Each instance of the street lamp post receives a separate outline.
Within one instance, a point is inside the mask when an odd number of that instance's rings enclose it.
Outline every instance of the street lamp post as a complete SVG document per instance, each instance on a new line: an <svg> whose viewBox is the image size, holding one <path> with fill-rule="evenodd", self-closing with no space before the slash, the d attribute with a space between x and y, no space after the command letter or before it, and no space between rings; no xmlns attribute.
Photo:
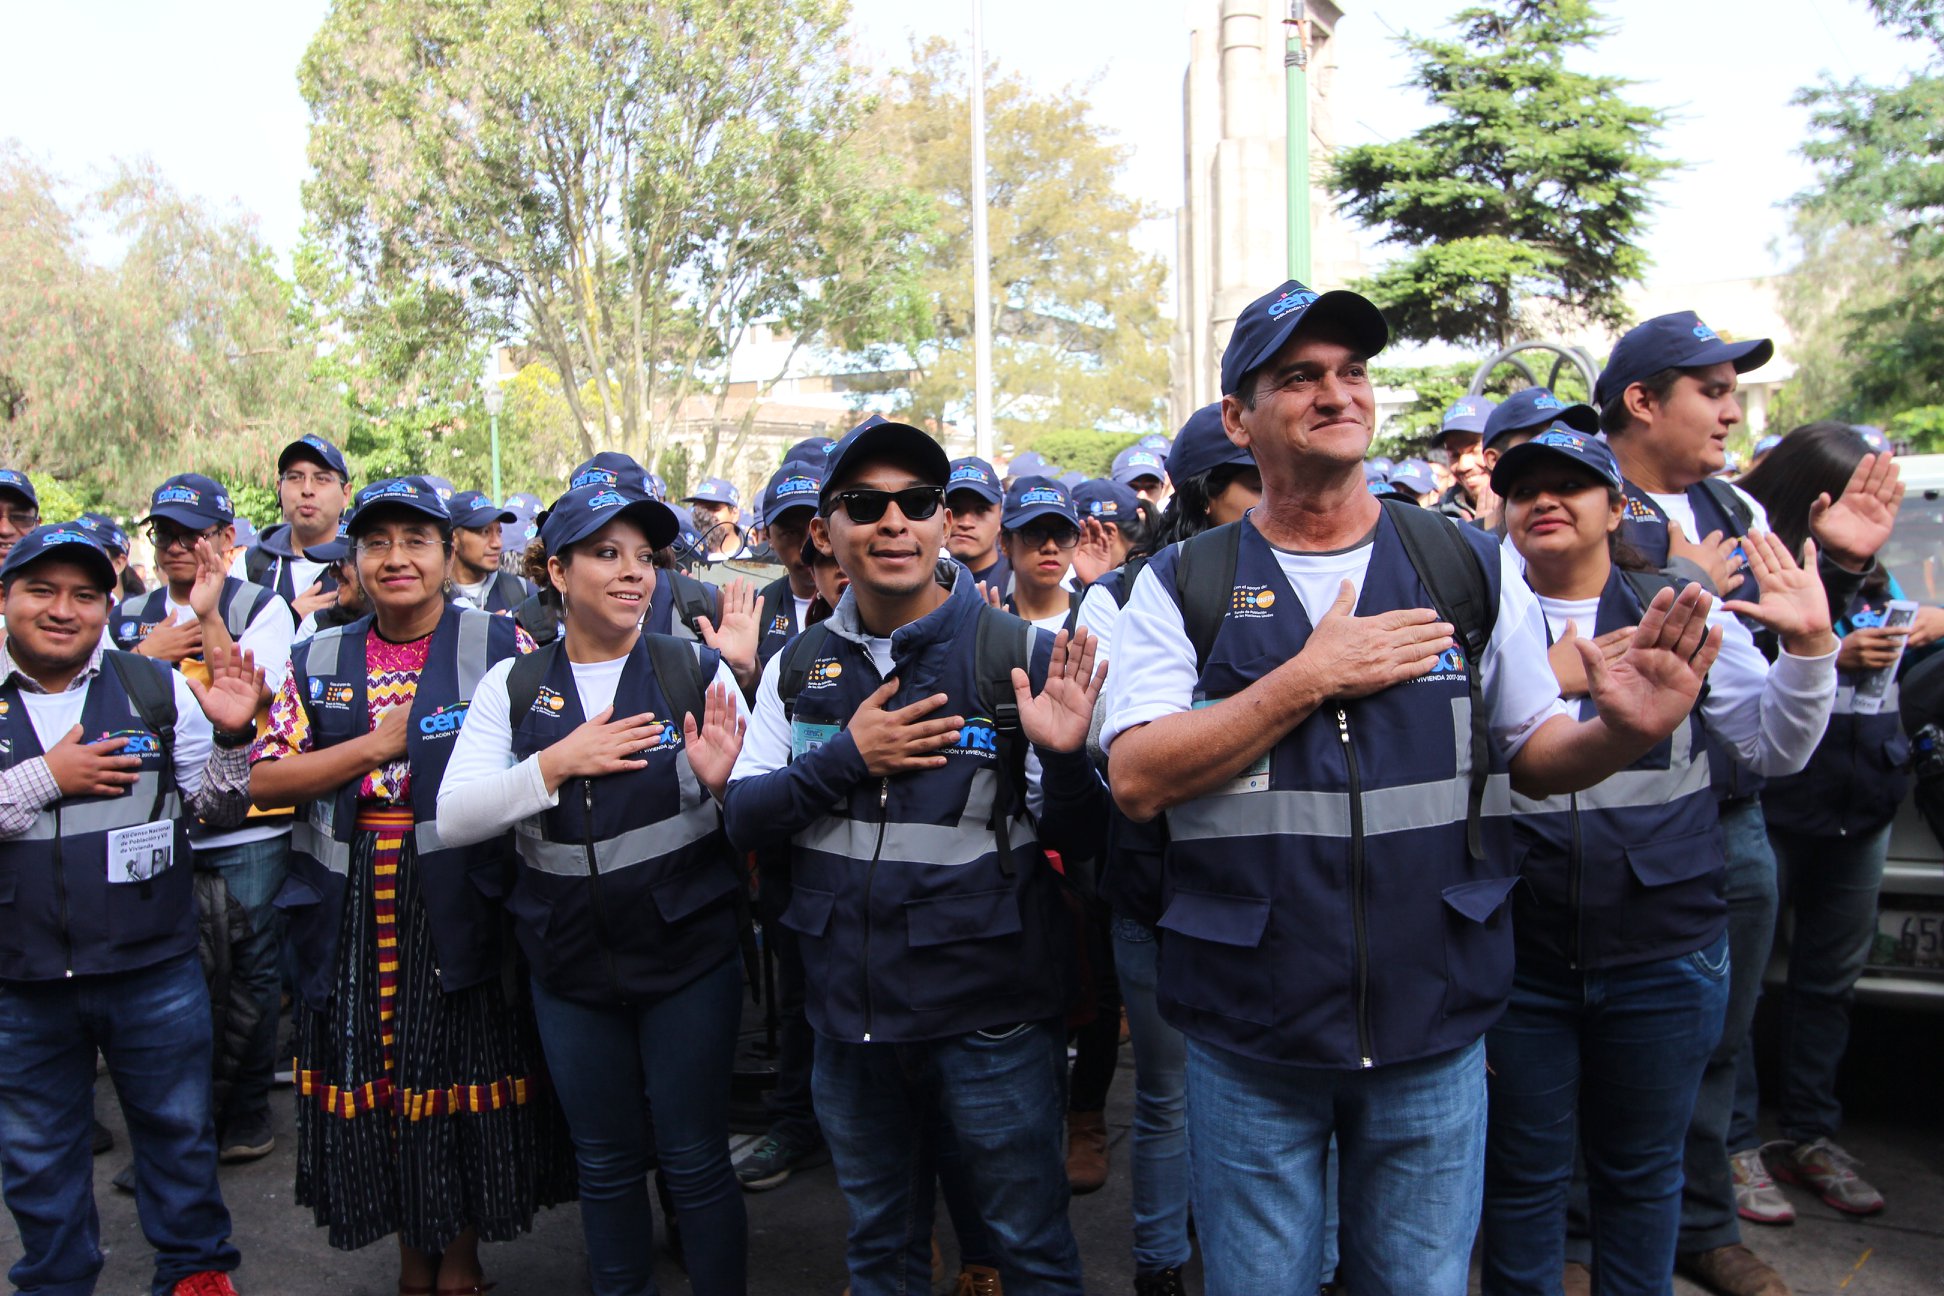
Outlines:
<svg viewBox="0 0 1944 1296"><path fill-rule="evenodd" d="M1285 60L1287 137L1286 144L1286 206L1288 275L1306 284L1311 282L1311 258L1308 96L1307 87L1307 30L1304 0L1291 0L1285 25L1287 37Z"/></svg>
<svg viewBox="0 0 1944 1296"><path fill-rule="evenodd" d="M500 444L498 421L505 397L497 376L489 374L483 386L482 396L489 418L492 494L495 505L503 504Z"/></svg>
<svg viewBox="0 0 1944 1296"><path fill-rule="evenodd" d="M974 384L975 454L990 462L994 447L993 409L992 310L990 292L991 265L988 233L982 0L972 0L972 55L969 83L971 146L971 210L974 305Z"/></svg>

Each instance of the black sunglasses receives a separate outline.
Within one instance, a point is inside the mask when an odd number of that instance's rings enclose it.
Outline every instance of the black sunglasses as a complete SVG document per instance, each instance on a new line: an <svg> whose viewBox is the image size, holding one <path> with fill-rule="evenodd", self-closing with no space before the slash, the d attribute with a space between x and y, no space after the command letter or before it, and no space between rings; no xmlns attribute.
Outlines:
<svg viewBox="0 0 1944 1296"><path fill-rule="evenodd" d="M832 516L838 507L842 507L852 521L861 524L875 523L884 516L889 505L895 501L901 513L907 520L920 521L933 517L943 502L944 489L937 486L917 486L894 491L859 488L839 492L824 502L822 511L826 518Z"/></svg>

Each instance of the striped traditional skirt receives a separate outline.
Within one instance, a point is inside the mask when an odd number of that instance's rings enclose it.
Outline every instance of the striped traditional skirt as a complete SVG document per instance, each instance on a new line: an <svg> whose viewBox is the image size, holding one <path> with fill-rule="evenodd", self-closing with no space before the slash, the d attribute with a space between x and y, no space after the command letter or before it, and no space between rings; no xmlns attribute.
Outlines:
<svg viewBox="0 0 1944 1296"><path fill-rule="evenodd" d="M311 1206L334 1249L356 1249L393 1233L415 1249L437 1254L468 1228L487 1241L505 1241L530 1228L534 1210L576 1197L573 1151L556 1101L548 1086L529 1002L510 1003L499 979L448 994L439 985L427 913L418 891L410 811L365 807L359 815L347 886L332 1002L321 1012L300 1006L295 1026L298 1148L295 1194L299 1204Z"/></svg>

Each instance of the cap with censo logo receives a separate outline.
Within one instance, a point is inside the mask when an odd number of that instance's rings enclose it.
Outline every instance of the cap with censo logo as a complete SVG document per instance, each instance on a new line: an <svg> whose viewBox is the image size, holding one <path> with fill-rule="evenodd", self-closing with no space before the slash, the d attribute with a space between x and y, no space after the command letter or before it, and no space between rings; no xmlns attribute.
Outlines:
<svg viewBox="0 0 1944 1296"><path fill-rule="evenodd" d="M625 484L596 482L567 490L542 516L540 534L549 557L601 530L618 518L631 518L640 525L651 546L659 550L673 543L681 529L675 509L648 496L646 492Z"/></svg>
<svg viewBox="0 0 1944 1296"><path fill-rule="evenodd" d="M1604 483L1617 489L1623 482L1616 460L1606 442L1594 436L1563 429L1548 429L1532 439L1505 451L1492 470L1490 483L1494 492L1505 495L1510 485L1538 461L1547 458L1562 459L1591 470Z"/></svg>
<svg viewBox="0 0 1944 1296"><path fill-rule="evenodd" d="M1048 516L1060 518L1078 529L1079 521L1069 492L1059 481L1044 477L1028 477L1015 480L1007 493L1002 516L1002 524L1006 530L1016 530L1033 521Z"/></svg>
<svg viewBox="0 0 1944 1296"><path fill-rule="evenodd" d="M948 505L951 496L963 492L969 492L989 504L1000 504L1003 499L996 472L989 463L979 457L965 457L951 460L947 488Z"/></svg>
<svg viewBox="0 0 1944 1296"><path fill-rule="evenodd" d="M357 491L347 521L346 532L354 538L384 512L401 509L427 517L442 523L451 523L450 512L436 492L421 476L407 476L374 482Z"/></svg>
<svg viewBox="0 0 1944 1296"><path fill-rule="evenodd" d="M784 515L794 509L803 508L815 513L822 484L824 455L819 451L818 462L785 462L767 483L760 505L760 522L764 527L772 526Z"/></svg>
<svg viewBox="0 0 1944 1296"><path fill-rule="evenodd" d="M1345 290L1318 293L1291 279L1245 307L1238 316L1220 362L1221 391L1225 395L1238 395L1247 376L1271 360L1303 324L1335 326L1364 358L1376 354L1388 344L1388 327L1377 307L1361 295Z"/></svg>
<svg viewBox="0 0 1944 1296"><path fill-rule="evenodd" d="M98 587L108 591L114 588L117 578L112 561L96 536L73 523L39 525L16 541L0 567L0 583L37 561L51 557L82 564L95 576Z"/></svg>
<svg viewBox="0 0 1944 1296"><path fill-rule="evenodd" d="M1771 339L1759 338L1730 343L1722 338L1692 311L1681 311L1655 317L1633 327L1617 341L1595 385L1594 403L1602 408L1619 398L1629 386L1670 368L1691 369L1729 362L1738 374L1758 368L1771 358L1775 349Z"/></svg>
<svg viewBox="0 0 1944 1296"><path fill-rule="evenodd" d="M219 482L200 474L186 473L169 477L153 492L149 520L162 519L196 531L227 525L234 520L234 509L227 491Z"/></svg>
<svg viewBox="0 0 1944 1296"><path fill-rule="evenodd" d="M346 461L341 451L330 442L313 434L306 434L282 448L277 461L278 473L286 471L293 459L305 459L337 473L348 481L349 474Z"/></svg>
<svg viewBox="0 0 1944 1296"><path fill-rule="evenodd" d="M1497 438L1508 433L1557 425L1565 429L1592 435L1599 431L1598 413L1589 405L1564 403L1547 388L1535 386L1516 392L1494 407L1484 423L1483 442L1488 446Z"/></svg>

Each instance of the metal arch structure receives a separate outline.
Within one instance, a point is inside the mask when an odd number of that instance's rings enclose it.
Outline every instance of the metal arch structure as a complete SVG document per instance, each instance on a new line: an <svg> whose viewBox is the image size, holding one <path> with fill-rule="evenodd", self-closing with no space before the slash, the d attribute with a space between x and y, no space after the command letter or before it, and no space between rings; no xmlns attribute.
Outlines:
<svg viewBox="0 0 1944 1296"><path fill-rule="evenodd" d="M1481 363L1474 373L1468 388L1468 395L1482 395L1489 376L1501 365L1509 364L1525 378L1529 385L1555 388L1560 373L1569 365L1582 378L1590 399L1598 374L1598 367L1585 348L1547 341L1523 341L1517 342L1494 353ZM1552 359L1544 384L1522 353L1541 352Z"/></svg>

